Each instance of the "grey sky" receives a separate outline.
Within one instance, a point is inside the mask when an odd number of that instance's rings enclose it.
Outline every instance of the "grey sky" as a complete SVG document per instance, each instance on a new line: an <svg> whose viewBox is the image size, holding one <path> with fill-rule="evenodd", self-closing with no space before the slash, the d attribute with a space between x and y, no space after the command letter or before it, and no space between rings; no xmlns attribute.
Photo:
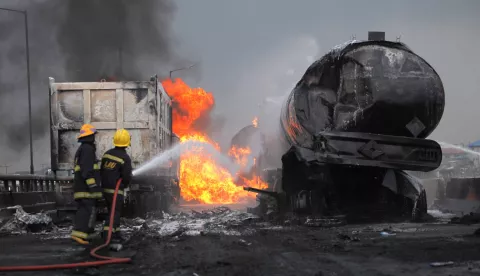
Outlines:
<svg viewBox="0 0 480 276"><path fill-rule="evenodd" d="M456 143L480 140L480 129L475 121L480 114L478 106L480 102L480 56L478 52L480 48L480 1L476 0L416 0L391 1L387 0L338 0L334 1L306 0L244 0L240 1L226 0L176 0L177 6L173 27L173 32L178 42L176 51L188 60L199 61L197 72L178 72L175 76L184 77L191 86L200 86L214 93L216 100L215 116L225 119L225 126L215 136L225 147L236 131L251 122L252 118L260 113L259 103L266 97L283 95L289 91L310 64L312 58L321 56L332 47L349 40L353 34L358 39L365 39L368 31L386 31L387 39L394 40L398 35L402 35L401 40L429 62L441 76L446 92L446 109L440 125L430 138ZM28 169L28 147L24 152L0 154L0 164L14 159L16 169ZM49 160L49 147L48 136L35 143L35 162L38 167ZM42 61L44 68L51 66L45 54L32 58L33 61ZM34 112L49 112L38 110L45 107L46 98L34 104ZM42 66L37 66L36 76L41 79ZM25 101L11 100L16 103L23 102L21 108L25 108ZM50 51L53 56L57 55L53 45ZM18 34L18 43L22 43L22 34ZM31 1L37 3L43 3L49 0ZM52 36L44 39L53 41ZM34 93L48 93L42 90ZM19 27L18 32L24 31Z"/></svg>
<svg viewBox="0 0 480 276"><path fill-rule="evenodd" d="M250 121L259 111L254 102L265 96L279 95L285 92L275 88L275 82L282 81L290 66L282 59L293 59L304 60L312 49L304 45L295 45L294 41L303 39L307 44L313 38L318 46L320 56L332 47L349 39L354 33L357 39L365 39L369 30L386 31L387 39L394 40L401 34L401 40L429 62L441 76L446 92L446 108L441 123L431 137L437 139L454 143L468 142L480 139L480 127L475 122L480 113L478 106L480 102L480 56L478 52L480 48L480 1L412 0L397 1L373 0L354 1L340 0L335 1L303 0L255 0L233 1L205 0L199 1L177 0L178 9L174 26L181 43L181 50L202 61L202 79L193 83L213 92L217 101L216 111L226 117L224 140ZM291 85L300 78L309 63L292 65L296 71Z"/></svg>

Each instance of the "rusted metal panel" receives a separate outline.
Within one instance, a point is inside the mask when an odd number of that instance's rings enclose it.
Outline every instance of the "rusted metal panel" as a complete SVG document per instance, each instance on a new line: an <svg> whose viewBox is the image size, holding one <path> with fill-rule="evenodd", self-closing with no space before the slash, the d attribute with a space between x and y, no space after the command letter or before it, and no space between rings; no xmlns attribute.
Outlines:
<svg viewBox="0 0 480 276"><path fill-rule="evenodd" d="M85 90L90 91L90 95L85 95L85 100L90 99L90 110L85 109L85 114L91 114L91 122L116 122L116 114L117 116L116 107L116 90Z"/></svg>
<svg viewBox="0 0 480 276"><path fill-rule="evenodd" d="M49 78L49 109L50 115L49 119L50 123L50 150L51 168L58 168L58 128L54 127L58 125L58 114L57 110L58 94L54 85L53 86L54 80L53 78Z"/></svg>
<svg viewBox="0 0 480 276"><path fill-rule="evenodd" d="M90 123L96 127L98 131L96 142L97 146L97 157L101 158L104 152L112 147L113 135L117 129L124 128L130 132L132 137L131 147L127 149L132 159L132 165L136 167L147 161L159 152L163 151L171 146L171 100L165 92L160 82L154 77L152 81L140 82L110 82L88 83L55 83L54 79L50 78L51 137L52 153L52 169L56 171L67 171L73 169L73 157L78 146L77 139L78 131L84 123Z"/></svg>
<svg viewBox="0 0 480 276"><path fill-rule="evenodd" d="M58 136L59 138L58 142L59 146L58 153L58 162L60 170L68 170L74 168L70 164L73 160L75 153L76 148L78 145L77 141L77 137L78 133L74 130L66 130L64 131L57 131L59 132Z"/></svg>
<svg viewBox="0 0 480 276"><path fill-rule="evenodd" d="M123 108L124 122L149 122L149 115L148 102L149 94L147 89L128 90L124 89L123 98L122 97L123 103Z"/></svg>
<svg viewBox="0 0 480 276"><path fill-rule="evenodd" d="M82 122L85 120L84 115L84 94L82 90L74 90L58 94L58 106L60 110L59 115L59 121L65 121Z"/></svg>

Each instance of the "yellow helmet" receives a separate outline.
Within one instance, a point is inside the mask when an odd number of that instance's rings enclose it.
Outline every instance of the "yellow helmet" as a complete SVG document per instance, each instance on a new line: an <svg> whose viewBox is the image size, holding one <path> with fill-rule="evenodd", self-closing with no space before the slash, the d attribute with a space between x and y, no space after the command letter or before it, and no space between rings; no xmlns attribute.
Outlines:
<svg viewBox="0 0 480 276"><path fill-rule="evenodd" d="M85 124L81 127L80 132L77 138L80 139L80 138L89 136L94 134L98 132L97 131L94 126L93 126L90 124Z"/></svg>
<svg viewBox="0 0 480 276"><path fill-rule="evenodd" d="M128 131L124 129L120 129L116 131L116 132L113 139L113 144L117 147L126 147L130 146L131 140L131 139L130 135Z"/></svg>

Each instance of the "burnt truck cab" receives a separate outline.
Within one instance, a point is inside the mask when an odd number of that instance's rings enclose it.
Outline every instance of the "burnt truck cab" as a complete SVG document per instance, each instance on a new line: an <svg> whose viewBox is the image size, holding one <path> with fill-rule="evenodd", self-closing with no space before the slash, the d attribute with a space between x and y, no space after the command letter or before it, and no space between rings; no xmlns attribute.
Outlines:
<svg viewBox="0 0 480 276"><path fill-rule="evenodd" d="M129 131L131 138L131 146L127 149L134 169L138 168L156 155L170 148L174 140L172 130L172 111L171 100L163 88L161 83L155 75L150 81L100 82L68 82L58 83L50 77L50 120L51 154L51 170L56 176L73 177L73 161L75 152L78 147L77 136L82 124L91 123L98 131L96 136L97 158L99 161L105 152L113 146L113 136L117 129L123 128ZM150 209L155 210L159 206L154 204L140 207L131 205L141 202L159 202L164 207L169 205L173 196L169 194L172 189L170 185L179 185L171 179L178 179L178 170L173 170L149 172L149 174L133 178L130 187L127 191L126 204L130 204L129 210L135 210L132 215L144 216ZM72 184L63 184L56 188L59 195L59 205L72 206L73 200ZM149 195L152 199L138 200Z"/></svg>

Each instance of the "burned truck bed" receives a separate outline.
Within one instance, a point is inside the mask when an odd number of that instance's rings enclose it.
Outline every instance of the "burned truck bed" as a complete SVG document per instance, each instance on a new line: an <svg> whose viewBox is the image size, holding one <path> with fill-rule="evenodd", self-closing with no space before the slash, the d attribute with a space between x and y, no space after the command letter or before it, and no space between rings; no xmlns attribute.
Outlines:
<svg viewBox="0 0 480 276"><path fill-rule="evenodd" d="M158 153L168 149L172 143L171 100L162 87L161 83L154 77L151 81L137 82L87 82L57 83L50 77L50 106L51 114L50 119L51 151L51 169L55 175L69 174L73 168L73 157L78 145L76 137L81 126L86 123L92 124L99 131L96 138L97 152L97 158L100 159L104 152L112 147L113 135L117 129L124 128L128 130L132 137L131 146L126 149L132 160L132 164L135 168L146 162Z"/></svg>
<svg viewBox="0 0 480 276"><path fill-rule="evenodd" d="M134 170L157 154L170 148L178 139L172 132L171 100L155 75L150 81L136 82L78 82L58 83L50 77L50 127L51 149L51 167L49 175L6 175L1 178L0 194L4 200L0 203L0 207L18 204L24 206L47 203L60 210L71 211L75 209L75 203L73 197L73 157L78 146L77 137L79 130L84 123L91 123L98 131L96 139L97 159L100 160L105 151L113 147L113 135L117 129L126 128L131 134L131 146L127 148ZM144 216L149 212L168 209L169 205L177 203L180 195L178 181L178 162L171 159L170 166L160 168L144 176L134 177L127 192L126 203L134 216ZM25 198L34 198L33 202L25 202Z"/></svg>

